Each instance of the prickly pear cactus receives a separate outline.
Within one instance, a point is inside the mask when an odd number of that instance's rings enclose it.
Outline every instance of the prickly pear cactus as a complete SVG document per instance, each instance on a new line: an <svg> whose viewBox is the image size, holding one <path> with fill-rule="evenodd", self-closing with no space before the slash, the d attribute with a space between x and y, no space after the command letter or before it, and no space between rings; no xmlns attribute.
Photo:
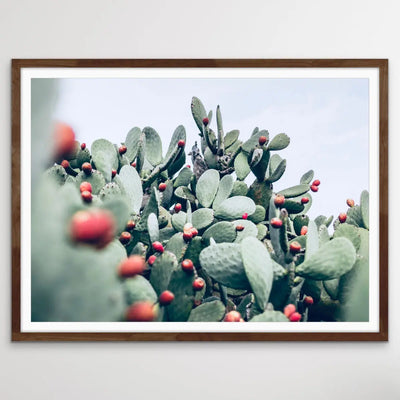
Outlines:
<svg viewBox="0 0 400 400"><path fill-rule="evenodd" d="M336 218L323 216L312 219L307 215L321 183L314 179L314 171L307 171L287 189L278 184L289 163L280 154L291 142L284 132L274 136L257 128L246 138L235 128L225 133L221 107L217 106L215 126L200 99L193 96L191 110L199 137L199 144L187 149L185 127L178 125L164 154L159 133L150 127L133 127L118 146L103 138L94 141L90 150L84 143L72 142L68 152L59 150L39 182L33 196L32 231L32 321L126 321L253 322L368 321L369 218L369 192L362 192L359 204L347 199L349 210ZM191 156L192 166L186 164L186 154Z"/></svg>

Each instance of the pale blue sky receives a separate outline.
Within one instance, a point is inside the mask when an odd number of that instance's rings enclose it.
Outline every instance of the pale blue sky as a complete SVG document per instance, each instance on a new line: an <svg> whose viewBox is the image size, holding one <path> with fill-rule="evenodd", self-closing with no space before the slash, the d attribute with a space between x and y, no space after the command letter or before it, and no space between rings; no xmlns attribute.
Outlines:
<svg viewBox="0 0 400 400"><path fill-rule="evenodd" d="M302 174L310 169L314 169L316 178L321 180L320 192L313 194L314 202L309 214L314 217L320 214L337 216L339 212L346 210L345 200L350 197L358 201L360 192L368 187L368 79L335 78L325 79L203 79L72 79L60 79L60 92L55 117L72 125L76 131L77 139L90 145L95 139L103 137L115 143L123 142L128 131L135 126L141 127L151 126L157 130L163 141L164 154L174 129L181 124L185 126L188 137L188 150L197 138L198 131L191 115L190 104L192 96L200 97L207 110L212 109L214 114L218 103L221 108L225 132L239 128L241 138L246 140L255 126L270 131L270 137L282 132L288 134L291 139L290 147L278 153L287 160L286 174L274 187L278 190L297 184Z"/></svg>

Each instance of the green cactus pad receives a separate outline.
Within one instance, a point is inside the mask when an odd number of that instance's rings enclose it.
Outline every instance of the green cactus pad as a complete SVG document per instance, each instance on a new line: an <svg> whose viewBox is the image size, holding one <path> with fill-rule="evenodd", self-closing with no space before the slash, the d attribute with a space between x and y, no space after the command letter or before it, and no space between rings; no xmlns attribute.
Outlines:
<svg viewBox="0 0 400 400"><path fill-rule="evenodd" d="M203 126L204 128L203 119L207 117L207 114L203 104L202 103L197 97L193 97L192 99L191 106L191 111L196 124L201 133L202 131L203 133Z"/></svg>
<svg viewBox="0 0 400 400"><path fill-rule="evenodd" d="M235 241L235 243L241 243L243 239L249 236L256 237L257 237L258 233L258 230L256 225L252 222L248 220L240 219L233 221L232 222L235 227L239 225L243 226L245 228L241 231L237 231L237 235Z"/></svg>
<svg viewBox="0 0 400 400"><path fill-rule="evenodd" d="M234 144L237 140L239 136L239 130L232 130L225 135L224 140L224 144L225 148L227 148Z"/></svg>
<svg viewBox="0 0 400 400"><path fill-rule="evenodd" d="M279 194L284 196L286 198L291 198L299 196L308 192L309 188L309 185L307 184L300 184L302 185L297 185L286 189L279 192Z"/></svg>
<svg viewBox="0 0 400 400"><path fill-rule="evenodd" d="M306 215L297 215L293 220L293 226L296 234L299 235L300 235L301 229L303 226L308 226L309 221L309 217Z"/></svg>
<svg viewBox="0 0 400 400"><path fill-rule="evenodd" d="M176 258L180 261L182 260L188 246L188 244L184 241L182 232L179 232L172 236L168 242L165 247L165 250L169 251L175 254Z"/></svg>
<svg viewBox="0 0 400 400"><path fill-rule="evenodd" d="M87 175L82 171L76 176L75 181L77 186L79 187L82 182L88 182L91 184L92 188L92 194L96 195L99 194L101 189L105 186L106 182L104 177L103 174L96 170L92 170L92 173L89 175Z"/></svg>
<svg viewBox="0 0 400 400"><path fill-rule="evenodd" d="M144 139L142 139L142 133L140 128L136 127L133 127L128 133L125 140L125 144L127 147L126 157L128 158L129 162L133 162L137 155L138 148L139 142Z"/></svg>
<svg viewBox="0 0 400 400"><path fill-rule="evenodd" d="M193 173L191 169L187 167L184 167L179 173L174 182L173 186L176 188L180 186L188 186L190 183Z"/></svg>
<svg viewBox="0 0 400 400"><path fill-rule="evenodd" d="M308 257L305 262L300 265L296 268L296 273L301 276L316 280L328 280L338 278L351 270L356 260L356 253L354 247L350 241L344 237L340 237L332 240L319 248L317 252ZM310 221L309 230L311 225Z"/></svg>
<svg viewBox="0 0 400 400"><path fill-rule="evenodd" d="M234 182L232 190L230 197L239 196L246 196L248 191L248 188L246 183L242 181L238 180Z"/></svg>
<svg viewBox="0 0 400 400"><path fill-rule="evenodd" d="M275 151L285 149L290 143L290 139L286 134L282 133L280 133L271 140L267 148L271 151Z"/></svg>
<svg viewBox="0 0 400 400"><path fill-rule="evenodd" d="M126 230L126 224L128 220L130 215L130 211L128 202L126 198L122 197L116 197L111 199L100 204L100 208L106 209L110 211L114 215L117 226L117 235Z"/></svg>
<svg viewBox="0 0 400 400"><path fill-rule="evenodd" d="M187 214L185 212L181 211L178 213L173 214L171 219L171 223L174 229L179 232L183 232L183 228L186 223L187 218Z"/></svg>
<svg viewBox="0 0 400 400"><path fill-rule="evenodd" d="M318 230L317 226L314 221L309 221L308 224L308 229L306 237L306 248L305 259L307 260L317 252L319 248L319 239Z"/></svg>
<svg viewBox="0 0 400 400"><path fill-rule="evenodd" d="M54 165L53 167L49 168L46 172L46 176L53 180L56 184L60 186L64 184L66 181L68 177L68 175L65 170L61 165Z"/></svg>
<svg viewBox="0 0 400 400"><path fill-rule="evenodd" d="M157 295L153 287L147 279L140 275L139 275L126 279L123 284L127 304L130 305L136 302L143 301L149 301L153 303L157 302Z"/></svg>
<svg viewBox="0 0 400 400"><path fill-rule="evenodd" d="M271 259L268 251L262 243L256 237L245 237L241 244L241 254L246 275L249 281L255 296L256 302L260 309L264 310L267 304L272 287L273 277L273 269Z"/></svg>
<svg viewBox="0 0 400 400"><path fill-rule="evenodd" d="M266 310L261 314L255 316L248 322L289 322L288 318L281 312L277 311L270 310Z"/></svg>
<svg viewBox="0 0 400 400"><path fill-rule="evenodd" d="M280 229L275 229L277 228L270 227L270 235L272 246L274 250L276 256L280 263L284 261L284 254L281 248L280 241ZM270 199L269 210L269 216L268 218L270 222L272 219L277 217L277 209L274 203L274 199L272 198Z"/></svg>
<svg viewBox="0 0 400 400"><path fill-rule="evenodd" d="M351 241L357 252L359 248L361 243L360 229L354 226L355 225L345 224L339 224L335 231L333 235L334 238L343 237L345 237Z"/></svg>
<svg viewBox="0 0 400 400"><path fill-rule="evenodd" d="M225 286L236 289L245 289L249 288L249 283L245 273L244 267L241 255L241 249L240 245L232 243L218 243L205 248L200 254L200 263L210 277Z"/></svg>
<svg viewBox="0 0 400 400"><path fill-rule="evenodd" d="M141 218L139 222L135 228L139 231L146 231L147 229L147 221L150 214L154 213L158 218L159 212L159 204L157 192L155 188L153 188L150 195L149 199L141 215Z"/></svg>
<svg viewBox="0 0 400 400"><path fill-rule="evenodd" d="M254 223L257 224L265 220L266 212L265 208L264 207L260 205L256 205L256 208L254 213L248 216L248 219Z"/></svg>
<svg viewBox="0 0 400 400"><path fill-rule="evenodd" d="M364 224L361 211L361 207L357 204L356 206L349 208L347 212L347 218L346 223L351 224L357 227L364 227Z"/></svg>
<svg viewBox="0 0 400 400"><path fill-rule="evenodd" d="M327 280L323 281L323 286L325 290L328 294L332 300L337 300L338 298L339 280L341 279L333 279L331 280Z"/></svg>
<svg viewBox="0 0 400 400"><path fill-rule="evenodd" d="M186 132L184 126L180 125L175 129L175 130L172 136L166 155L163 160L166 161L169 157L175 150L177 146L179 141L182 140L186 143Z"/></svg>
<svg viewBox="0 0 400 400"><path fill-rule="evenodd" d="M298 202L291 200L285 200L285 202L283 206L288 212L290 214L298 214L304 211L304 205Z"/></svg>
<svg viewBox="0 0 400 400"><path fill-rule="evenodd" d="M196 188L196 195L198 199L200 204L204 207L210 207L216 195L219 185L219 172L213 169L209 169L202 174L197 183Z"/></svg>
<svg viewBox="0 0 400 400"><path fill-rule="evenodd" d="M258 145L259 138L264 135L267 139L269 138L269 134L267 130L262 130L255 133L253 132L252 136L245 142L243 143L242 148L245 153L250 154L253 149Z"/></svg>
<svg viewBox="0 0 400 400"><path fill-rule="evenodd" d="M85 148L83 151L80 147L76 155L76 166L79 168L81 168L82 164L86 162L90 162L91 156L88 148Z"/></svg>
<svg viewBox="0 0 400 400"><path fill-rule="evenodd" d="M216 243L231 242L235 241L236 236L236 232L235 227L232 222L222 221L214 224L210 227L203 233L202 238L204 244L208 246L210 243L210 238L214 239Z"/></svg>
<svg viewBox="0 0 400 400"><path fill-rule="evenodd" d="M300 180L300 184L310 184L314 176L314 171L312 170L310 170L304 174L301 178Z"/></svg>
<svg viewBox="0 0 400 400"><path fill-rule="evenodd" d="M325 225L321 225L318 229L319 237L319 242L320 246L328 242L329 242L330 238L330 233L329 235L328 229Z"/></svg>
<svg viewBox="0 0 400 400"><path fill-rule="evenodd" d="M168 287L168 290L172 292L175 297L172 303L167 308L168 317L170 321L179 322L183 322L187 321L193 306L194 298L193 288L192 286L194 278L194 274L190 274L179 268L173 270Z"/></svg>
<svg viewBox="0 0 400 400"><path fill-rule="evenodd" d="M191 193L190 189L184 186L180 186L174 191L175 196L181 199L190 201L191 203L195 203L196 199L192 192Z"/></svg>
<svg viewBox="0 0 400 400"><path fill-rule="evenodd" d="M218 189L215 198L213 202L213 207L214 209L218 207L225 199L229 198L230 194L231 194L234 183L234 181L232 175L226 175L220 180Z"/></svg>
<svg viewBox="0 0 400 400"><path fill-rule="evenodd" d="M99 197L103 202L120 197L122 193L121 189L116 183L112 182L107 184L100 190Z"/></svg>
<svg viewBox="0 0 400 400"><path fill-rule="evenodd" d="M363 227L364 227L369 230L369 192L364 190L361 194L360 203L361 215L363 223Z"/></svg>
<svg viewBox="0 0 400 400"><path fill-rule="evenodd" d="M163 291L167 290L172 273L178 266L178 262L176 256L172 253L168 251L164 251L161 255L158 255L156 259L151 268L150 278L150 282L152 286L159 296Z"/></svg>
<svg viewBox="0 0 400 400"><path fill-rule="evenodd" d="M119 173L119 176L121 180L126 193L130 199L132 212L139 213L143 198L143 191L140 177L135 168L128 166L123 166Z"/></svg>
<svg viewBox="0 0 400 400"><path fill-rule="evenodd" d="M188 322L218 322L222 320L224 316L225 312L225 307L223 303L218 300L213 301L204 303L197 307L192 310L188 318Z"/></svg>
<svg viewBox="0 0 400 400"><path fill-rule="evenodd" d="M192 260L193 263L196 268L200 268L199 257L200 253L203 249L202 238L198 236L192 239L189 243L187 247L186 251L183 257L183 259L188 259Z"/></svg>
<svg viewBox="0 0 400 400"><path fill-rule="evenodd" d="M253 165L251 162L250 166L253 173L260 182L263 182L265 179L266 173L268 166L270 158L270 153L268 150L264 149L255 149L253 155L256 151L256 150L260 150L261 152L261 158L257 163Z"/></svg>
<svg viewBox="0 0 400 400"><path fill-rule="evenodd" d="M161 163L162 159L162 143L159 135L153 128L149 127L143 128L143 133L145 137L144 143L145 147L146 158L150 163L151 165L155 166Z"/></svg>
<svg viewBox="0 0 400 400"><path fill-rule="evenodd" d="M99 139L94 141L91 147L92 160L95 165L96 169L102 173L107 183L111 181L111 171L118 168L119 161L118 160L117 152L113 144L107 140L103 139Z"/></svg>
<svg viewBox="0 0 400 400"><path fill-rule="evenodd" d="M250 167L247 160L247 156L244 152L240 152L236 157L234 161L234 166L236 174L238 179L243 181L248 175L250 172Z"/></svg>
<svg viewBox="0 0 400 400"><path fill-rule="evenodd" d="M251 198L244 196L235 196L227 199L222 202L215 211L215 217L222 219L231 220L241 218L244 213L247 213L249 216L255 212L256 206L254 202Z"/></svg>
<svg viewBox="0 0 400 400"><path fill-rule="evenodd" d="M148 226L148 230L150 241L150 242L154 242L159 240L159 228L158 219L156 215L157 214L151 213L148 218L147 224Z"/></svg>
<svg viewBox="0 0 400 400"><path fill-rule="evenodd" d="M192 217L192 223L195 228L199 230L205 229L206 228L211 225L214 219L214 212L212 209L208 208L203 208L197 210L193 212Z"/></svg>
<svg viewBox="0 0 400 400"><path fill-rule="evenodd" d="M270 200L272 195L272 190L269 184L268 184L264 182L259 182L256 180L250 187L247 195L253 199L255 203L255 204L263 206L266 210L268 209Z"/></svg>
<svg viewBox="0 0 400 400"><path fill-rule="evenodd" d="M257 237L259 240L263 240L267 234L268 232L268 230L266 226L260 223L256 225L257 229Z"/></svg>
<svg viewBox="0 0 400 400"><path fill-rule="evenodd" d="M267 178L267 182L272 183L278 181L283 175L286 169L286 159L284 159L280 161L280 163L271 171L273 172L270 171L269 175Z"/></svg>

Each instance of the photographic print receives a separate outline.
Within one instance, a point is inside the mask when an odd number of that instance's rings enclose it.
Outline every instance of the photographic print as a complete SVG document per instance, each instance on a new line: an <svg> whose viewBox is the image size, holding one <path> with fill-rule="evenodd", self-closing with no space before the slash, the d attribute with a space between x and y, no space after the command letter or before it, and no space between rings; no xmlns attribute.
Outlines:
<svg viewBox="0 0 400 400"><path fill-rule="evenodd" d="M13 340L387 340L387 60L13 60Z"/></svg>

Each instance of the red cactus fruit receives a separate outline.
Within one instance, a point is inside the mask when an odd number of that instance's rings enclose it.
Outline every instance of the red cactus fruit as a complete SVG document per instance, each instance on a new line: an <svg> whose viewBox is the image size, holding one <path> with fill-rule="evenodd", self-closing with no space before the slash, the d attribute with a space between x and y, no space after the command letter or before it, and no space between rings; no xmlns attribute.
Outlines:
<svg viewBox="0 0 400 400"><path fill-rule="evenodd" d="M259 145L261 146L265 144L267 142L267 138L264 136L260 136L259 139Z"/></svg>
<svg viewBox="0 0 400 400"><path fill-rule="evenodd" d="M279 195L279 194L275 196L274 200L274 204L279 207L283 205L285 202L285 197L283 195Z"/></svg>
<svg viewBox="0 0 400 400"><path fill-rule="evenodd" d="M318 180L314 180L312 184L312 185L317 186L321 185L320 184L320 180L316 179Z"/></svg>
<svg viewBox="0 0 400 400"><path fill-rule="evenodd" d="M284 309L284 315L289 318L296 310L296 308L294 304L288 304Z"/></svg>
<svg viewBox="0 0 400 400"><path fill-rule="evenodd" d="M310 296L305 296L304 301L305 304L309 306L313 305L314 303L314 301L312 297Z"/></svg>
<svg viewBox="0 0 400 400"><path fill-rule="evenodd" d="M318 192L318 186L315 185L311 185L310 189L312 190L310 191L317 192Z"/></svg>
<svg viewBox="0 0 400 400"><path fill-rule="evenodd" d="M153 304L149 301L141 301L137 302L130 306L126 312L126 320L134 322L149 322L154 321L157 315Z"/></svg>
<svg viewBox="0 0 400 400"><path fill-rule="evenodd" d="M304 196L301 200L302 205L303 204L307 204L309 202L309 198L305 197Z"/></svg>
<svg viewBox="0 0 400 400"><path fill-rule="evenodd" d="M145 269L145 261L143 257L138 255L132 255L121 262L118 267L118 272L119 276L126 278L141 274Z"/></svg>
<svg viewBox="0 0 400 400"><path fill-rule="evenodd" d="M160 304L165 306L170 304L174 299L175 298L174 294L170 291L168 290L166 290L162 292L159 297L159 302Z"/></svg>
<svg viewBox="0 0 400 400"><path fill-rule="evenodd" d="M198 231L197 229L193 227L190 231L190 232L192 236L192 238L197 236L198 235Z"/></svg>
<svg viewBox="0 0 400 400"><path fill-rule="evenodd" d="M183 232L183 238L186 242L191 241L191 240L193 236L191 231L185 231L187 232Z"/></svg>
<svg viewBox="0 0 400 400"><path fill-rule="evenodd" d="M157 252L162 253L164 252L164 248L162 244L158 241L156 241L152 243L153 250Z"/></svg>
<svg viewBox="0 0 400 400"><path fill-rule="evenodd" d="M135 221L131 220L129 220L126 225L126 229L129 231L131 231L135 228L136 224Z"/></svg>
<svg viewBox="0 0 400 400"><path fill-rule="evenodd" d="M92 185L88 182L85 181L80 184L80 191L81 193L85 191L93 192L92 191Z"/></svg>
<svg viewBox="0 0 400 400"><path fill-rule="evenodd" d="M355 203L356 202L352 199L347 199L346 202L349 207L354 207Z"/></svg>
<svg viewBox="0 0 400 400"><path fill-rule="evenodd" d="M295 241L291 243L289 247L292 254L296 254L297 253L301 250L301 245L297 242Z"/></svg>
<svg viewBox="0 0 400 400"><path fill-rule="evenodd" d="M205 119L204 117L202 121L205 127L206 126L209 124L209 118L205 117Z"/></svg>
<svg viewBox="0 0 400 400"><path fill-rule="evenodd" d="M292 322L299 322L301 319L301 314L297 312L294 312L294 313L290 315L289 320Z"/></svg>
<svg viewBox="0 0 400 400"><path fill-rule="evenodd" d="M137 166L136 162L132 162L131 165L132 167L136 168L136 164Z"/></svg>
<svg viewBox="0 0 400 400"><path fill-rule="evenodd" d="M90 175L92 172L92 167L90 163L88 162L86 162L82 164L82 169L86 175Z"/></svg>
<svg viewBox="0 0 400 400"><path fill-rule="evenodd" d="M147 261L149 265L153 265L156 260L156 256L155 255L151 255L148 259Z"/></svg>
<svg viewBox="0 0 400 400"><path fill-rule="evenodd" d="M302 226L300 233L300 235L306 235L308 231L308 227L306 226Z"/></svg>
<svg viewBox="0 0 400 400"><path fill-rule="evenodd" d="M225 315L224 322L240 322L241 318L242 320L241 314L237 311L230 311Z"/></svg>
<svg viewBox="0 0 400 400"><path fill-rule="evenodd" d="M244 213L242 216L242 219L248 219L248 213Z"/></svg>
<svg viewBox="0 0 400 400"><path fill-rule="evenodd" d="M176 203L174 207L174 211L177 213L179 213L181 211L182 207L183 206L179 203Z"/></svg>
<svg viewBox="0 0 400 400"><path fill-rule="evenodd" d="M85 150L86 149L86 145L87 144L83 143L81 145L81 150Z"/></svg>
<svg viewBox="0 0 400 400"><path fill-rule="evenodd" d="M117 174L117 170L113 169L112 168L111 175L113 179L116 175Z"/></svg>
<svg viewBox="0 0 400 400"><path fill-rule="evenodd" d="M341 223L342 223L346 222L347 218L347 214L345 213L340 213L338 218L340 222Z"/></svg>
<svg viewBox="0 0 400 400"><path fill-rule="evenodd" d="M190 169L192 167L190 165L186 165L186 167Z"/></svg>
<svg viewBox="0 0 400 400"><path fill-rule="evenodd" d="M193 264L192 260L188 259L184 259L181 264L182 270L184 270L186 272L193 272L194 268L194 264Z"/></svg>
<svg viewBox="0 0 400 400"><path fill-rule="evenodd" d="M179 140L178 143L178 147L181 148L185 146L185 141L183 140Z"/></svg>
<svg viewBox="0 0 400 400"><path fill-rule="evenodd" d="M124 145L121 145L119 148L119 154L122 155L126 153L127 149L128 148Z"/></svg>
<svg viewBox="0 0 400 400"><path fill-rule="evenodd" d="M67 157L73 153L75 149L75 134L72 128L68 125L61 122L55 124L53 135L54 143L54 154L57 159L64 157Z"/></svg>
<svg viewBox="0 0 400 400"><path fill-rule="evenodd" d="M74 214L71 220L70 227L70 232L71 238L74 242L92 245L98 248L104 247L113 240L116 232L116 224L113 216L109 211L105 210L92 209L92 210L79 211Z"/></svg>
<svg viewBox="0 0 400 400"><path fill-rule="evenodd" d="M195 299L194 302L194 306L196 307L202 304L202 300L200 299Z"/></svg>
<svg viewBox="0 0 400 400"><path fill-rule="evenodd" d="M131 234L129 232L123 231L125 232L122 232L119 238L119 239L121 243L121 244L125 244L129 243L129 242L131 239Z"/></svg>
<svg viewBox="0 0 400 400"><path fill-rule="evenodd" d="M272 218L270 222L271 226L275 228L279 228L281 227L283 223L281 219L279 218Z"/></svg>
<svg viewBox="0 0 400 400"><path fill-rule="evenodd" d="M70 166L69 162L67 160L63 160L61 163L61 166L65 169L69 168Z"/></svg>
<svg viewBox="0 0 400 400"><path fill-rule="evenodd" d="M158 187L158 190L161 192L165 191L166 187L167 187L166 183L162 182L164 183L160 183Z"/></svg>
<svg viewBox="0 0 400 400"><path fill-rule="evenodd" d="M81 191L81 196L84 202L89 203L92 201L92 193L89 191L83 191L82 193Z"/></svg>
<svg viewBox="0 0 400 400"><path fill-rule="evenodd" d="M202 290L205 285L205 281L201 278L196 278L193 282L192 286L195 291L198 291Z"/></svg>
<svg viewBox="0 0 400 400"><path fill-rule="evenodd" d="M244 226L242 225L237 225L236 227L236 231L240 231L239 232L244 230Z"/></svg>

